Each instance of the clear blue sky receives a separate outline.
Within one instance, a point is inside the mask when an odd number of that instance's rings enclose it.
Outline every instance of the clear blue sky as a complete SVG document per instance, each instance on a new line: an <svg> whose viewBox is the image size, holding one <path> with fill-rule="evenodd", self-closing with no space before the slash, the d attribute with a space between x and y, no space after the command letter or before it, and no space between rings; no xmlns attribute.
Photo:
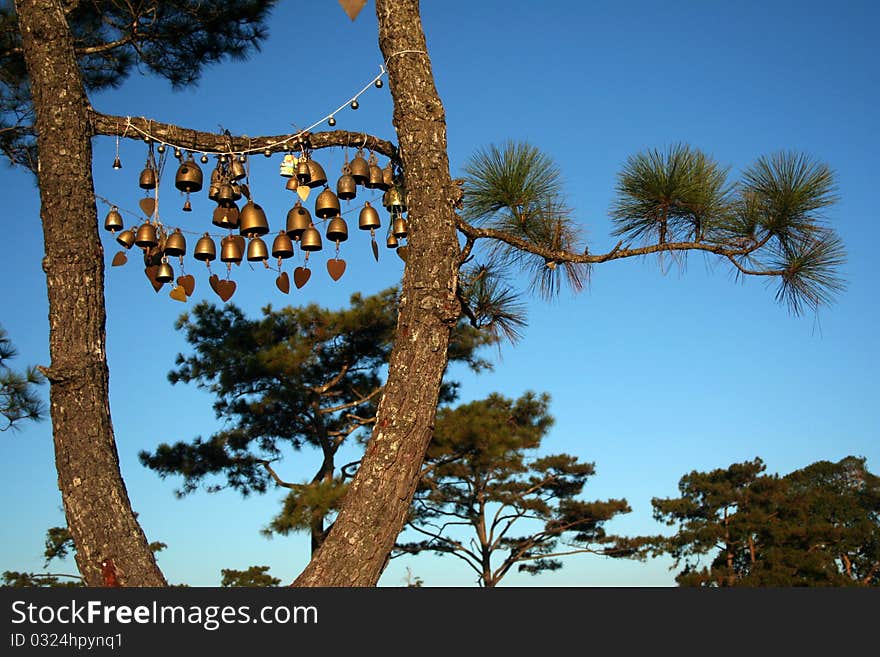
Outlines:
<svg viewBox="0 0 880 657"><path fill-rule="evenodd" d="M651 497L675 495L678 478L694 469L711 469L760 455L771 471L784 473L819 460L864 455L872 472L880 471L878 432L876 246L880 241L875 203L880 75L875 29L880 13L873 2L553 2L538 4L451 1L423 3L423 19L437 85L447 113L450 163L455 176L475 148L510 138L530 140L556 159L568 182L568 196L594 253L613 246L607 215L617 173L628 154L685 140L731 166L733 177L758 156L782 149L802 150L828 163L838 174L841 201L826 214L847 245L847 291L817 317L791 318L759 280L736 281L723 264L691 256L684 271L661 274L654 258L596 266L590 290L549 303L531 299L529 328L517 348L505 347L494 373L475 376L458 371L464 402L496 390L513 397L527 390L548 391L557 420L545 447L596 462L598 473L587 486L588 497L627 497L634 512L608 528L625 534L662 531L651 517ZM186 306L150 289L134 252L125 268L108 267L119 247L101 230L106 253L107 338L113 419L125 482L149 538L170 545L158 558L170 582L218 585L221 568L266 564L287 582L300 572L309 557L306 536L264 538L258 533L279 507L276 492L243 500L232 492L173 497L178 481L160 479L137 463L138 450L217 430L208 396L188 386L171 387L166 378L176 353L187 348L172 324ZM283 133L310 124L343 103L379 72L380 60L372 1L354 24L330 1L280 4L271 22L271 37L251 59L209 69L198 87L175 93L161 80L135 75L119 90L96 95L92 103L103 112L154 118L196 128L254 135ZM0 320L20 350L18 365L47 362L48 325L38 193L28 173L5 168L0 171L7 219ZM49 422L2 435L0 569L40 569L44 530L62 522ZM354 290L370 294L399 281L403 263L385 249L377 266L363 234L355 234L342 248L350 268L337 284L322 269L329 252L319 253L311 282L286 297L275 288L270 272L238 268L234 301L253 315L265 304L318 302L340 308ZM584 556L569 558L563 570L535 578L511 574L504 584L560 586L673 585L668 562L629 563ZM94 140L96 192L126 208L137 208L137 177L146 154L142 143L122 142L123 170L112 171L113 139ZM380 584L400 586L406 566L430 585L470 586L472 574L455 560L425 556L392 561ZM279 229L293 200L277 171L280 156L255 159L252 176L255 198L267 209L273 230ZM388 86L365 93L359 110L340 112L338 127L394 139ZM184 214L169 179L161 214L166 224L210 231L210 204L203 192L193 199L194 213ZM278 466L288 480L310 477L317 455L306 450ZM195 298L219 301L208 288L204 267L188 258L187 269L198 278ZM338 176L342 155L338 149L316 155L332 179Z"/></svg>

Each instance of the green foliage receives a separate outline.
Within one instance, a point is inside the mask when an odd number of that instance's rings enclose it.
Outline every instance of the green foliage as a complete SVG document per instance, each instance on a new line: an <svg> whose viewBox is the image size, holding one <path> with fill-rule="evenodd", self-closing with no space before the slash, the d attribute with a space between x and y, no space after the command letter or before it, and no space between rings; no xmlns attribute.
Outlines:
<svg viewBox="0 0 880 657"><path fill-rule="evenodd" d="M533 456L554 421L548 412L550 397L529 392L514 401L495 393L485 399L438 411L433 439L427 454L425 471L413 501L409 526L426 539L397 545L395 556L431 551L438 554L451 554L465 561L475 571L480 586L496 586L515 564L522 571L534 574L563 567L557 549L565 538L567 542L561 553L596 552L610 556L630 556L632 551L620 551L621 539L606 534L604 524L616 515L630 511L625 499L589 502L578 499L588 478L595 473L594 464L581 462L567 454ZM470 540L460 535L461 531L472 533Z"/></svg>
<svg viewBox="0 0 880 657"><path fill-rule="evenodd" d="M58 575L34 573L30 572L4 571L2 575L2 586L6 587L19 588L49 587L58 588L70 588L83 586L82 582L77 579L63 579L76 577L72 575Z"/></svg>
<svg viewBox="0 0 880 657"><path fill-rule="evenodd" d="M679 482L680 498L653 499L655 519L676 527L675 535L650 539L654 554L668 554L674 558L674 567L684 566L675 579L683 586L811 586L880 585L880 478L868 472L864 458L848 457L835 464L823 460L783 477L767 474L760 458L709 472L691 472Z"/></svg>
<svg viewBox="0 0 880 657"><path fill-rule="evenodd" d="M76 548L72 537L67 527L52 527L47 530L44 555L46 559L45 566L48 566L53 559L64 559L71 554L75 552Z"/></svg>
<svg viewBox="0 0 880 657"><path fill-rule="evenodd" d="M197 3L187 0L151 0L133 3L108 0L92 0L88 2L67 3L66 12L83 81L87 91L119 86L136 67L166 78L176 89L197 82L204 66L216 63L226 58L240 59L245 57L267 37L267 19L276 0L205 0ZM32 130L33 110L14 6L10 1L0 4L0 133L0 146L12 162L23 164L35 171L36 163Z"/></svg>
<svg viewBox="0 0 880 657"><path fill-rule="evenodd" d="M45 406L36 391L36 387L44 382L44 378L36 368L29 366L23 374L13 371L7 363L18 354L5 331L0 325L0 412L5 422L5 426L0 426L0 431L5 431L9 429L17 429L21 421L26 420L41 421L45 415Z"/></svg>
<svg viewBox="0 0 880 657"><path fill-rule="evenodd" d="M275 587L280 585L281 580L268 574L270 566L251 566L245 571L230 569L221 569L222 578L221 587Z"/></svg>
<svg viewBox="0 0 880 657"><path fill-rule="evenodd" d="M528 143L508 141L503 147L491 145L476 152L465 166L462 213L466 220L501 231L532 244L555 251L572 251L579 240L579 229L571 217L572 212L562 197L562 182L560 170L550 157ZM559 294L563 280L575 291L581 290L589 278L588 265L562 261L550 261L500 241L494 244L488 255L490 270L512 268L527 272L531 278L531 289L547 299Z"/></svg>
<svg viewBox="0 0 880 657"><path fill-rule="evenodd" d="M398 291L392 288L371 296L352 295L348 309L332 310L313 305L276 309L266 306L260 319L249 319L233 304L218 307L203 301L176 323L193 350L189 355L179 354L168 379L173 383L193 383L215 396L214 411L225 427L210 437L159 445L154 452L141 452L141 462L163 476L182 476L181 496L204 486L209 492L228 487L245 494L261 493L278 484L289 491L280 513L269 523L266 532L283 534L299 530L311 531L314 549L328 530L324 524L339 507L351 472L340 470L334 458L349 436L366 435L373 423L397 323ZM476 354L480 347L493 343L494 336L461 323L452 333L448 359L465 363L477 372L491 365ZM309 446L321 451L314 477L306 483L284 481L273 466L290 451ZM457 387L446 383L440 399L454 400Z"/></svg>

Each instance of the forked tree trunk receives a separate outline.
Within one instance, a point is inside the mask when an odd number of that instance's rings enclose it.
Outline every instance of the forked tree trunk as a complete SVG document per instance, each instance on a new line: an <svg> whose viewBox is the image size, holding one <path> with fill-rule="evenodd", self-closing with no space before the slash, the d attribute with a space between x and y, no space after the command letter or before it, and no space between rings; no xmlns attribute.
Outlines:
<svg viewBox="0 0 880 657"><path fill-rule="evenodd" d="M333 528L294 586L374 586L377 582L406 519L424 455L432 435L440 385L446 363L450 330L460 315L456 294L459 248L452 207L457 191L451 180L448 163L445 114L435 86L416 0L376 0L380 45L388 72L401 159L405 168L410 231L408 258L404 273L396 342L390 360L388 377L371 439Z"/></svg>
<svg viewBox="0 0 880 657"><path fill-rule="evenodd" d="M48 283L51 367L45 371L50 382L50 405L58 478L68 526L77 548L76 561L88 586L103 585L101 562L109 559L115 566L118 581L125 586L162 586L166 584L142 531L133 514L120 472L108 401L108 371L106 361L103 250L98 234L91 164L91 131L87 118L87 101L63 10L58 0L15 0L35 109L39 165L38 177L45 248L43 266Z"/></svg>

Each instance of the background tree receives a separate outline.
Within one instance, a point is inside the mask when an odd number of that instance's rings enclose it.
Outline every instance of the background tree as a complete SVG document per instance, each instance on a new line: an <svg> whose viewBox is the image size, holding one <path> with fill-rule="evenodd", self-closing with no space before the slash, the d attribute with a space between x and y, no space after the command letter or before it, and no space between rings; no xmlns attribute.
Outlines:
<svg viewBox="0 0 880 657"><path fill-rule="evenodd" d="M269 566L251 566L245 571L230 569L221 569L222 578L221 583L221 587L275 587L282 583L280 579L268 574Z"/></svg>
<svg viewBox="0 0 880 657"><path fill-rule="evenodd" d="M394 337L399 292L392 288L371 296L352 295L348 309L332 310L313 305L276 309L266 306L260 319L249 320L234 304L218 307L203 301L178 320L177 328L183 331L194 353L177 355L177 368L168 375L171 382L194 383L217 397L213 407L226 428L205 439L159 445L153 453L142 451L140 461L163 476L182 475L181 495L193 491L217 474L226 482L205 484L210 492L230 487L244 494L263 493L273 484L289 490L280 513L272 520L266 532L310 531L313 552L321 544L347 487L350 469L340 469L335 457L350 436L374 423L377 403ZM476 372L491 366L476 354L479 348L495 341L493 335L462 324L454 333L449 359L465 363ZM300 450L304 445L318 449L321 456L313 478L305 483L290 483L275 470L287 449ZM441 396L445 402L455 400L457 384L446 382Z"/></svg>
<svg viewBox="0 0 880 657"><path fill-rule="evenodd" d="M560 556L590 552L613 556L631 555L631 548L618 545L621 539L606 534L603 525L617 515L631 511L625 499L587 502L578 499L588 478L595 473L594 464L581 462L567 454L533 457L554 420L548 413L550 397L529 392L514 401L495 393L485 399L438 411L435 433L426 458L425 472L413 502L408 526L427 539L397 545L395 556L431 551L441 555L452 554L465 562L476 573L479 586L495 587L514 566L533 575L563 566ZM566 538L565 548L558 549Z"/></svg>
<svg viewBox="0 0 880 657"><path fill-rule="evenodd" d="M35 367L28 367L24 373L15 372L9 365L8 361L16 357L17 353L5 330L0 325L0 414L4 418L5 426L0 426L0 432L15 428L17 423L27 419L36 421L43 420L45 413L45 407L35 388L44 382L42 375Z"/></svg>
<svg viewBox="0 0 880 657"><path fill-rule="evenodd" d="M759 458L708 472L691 472L679 481L680 498L653 499L655 518L677 529L673 536L653 538L654 553L672 555L675 567L685 564L675 579L683 586L807 586L880 585L880 478L867 470L865 460L849 456L836 463L820 461L783 477L765 474L765 465Z"/></svg>

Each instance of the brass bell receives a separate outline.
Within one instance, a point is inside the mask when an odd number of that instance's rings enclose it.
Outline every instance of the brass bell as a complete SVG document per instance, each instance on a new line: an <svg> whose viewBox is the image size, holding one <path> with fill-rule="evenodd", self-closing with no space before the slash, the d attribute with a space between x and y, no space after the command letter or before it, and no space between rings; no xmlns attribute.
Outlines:
<svg viewBox="0 0 880 657"><path fill-rule="evenodd" d="M250 200L242 207L239 216L239 232L243 235L263 235L269 233L269 228L267 218L261 206Z"/></svg>
<svg viewBox="0 0 880 657"><path fill-rule="evenodd" d="M273 241L272 250L272 256L276 258L286 259L292 257L294 252L292 241L285 231L280 231Z"/></svg>
<svg viewBox="0 0 880 657"><path fill-rule="evenodd" d="M244 166L242 162L237 158L233 157L232 162L230 166L230 176L233 181L241 179L246 177L246 171Z"/></svg>
<svg viewBox="0 0 880 657"><path fill-rule="evenodd" d="M349 200L355 198L357 190L357 186L354 178L350 173L349 167L345 167L343 170L343 175L338 179L337 186L337 195L340 200Z"/></svg>
<svg viewBox="0 0 880 657"><path fill-rule="evenodd" d="M347 224L341 216L335 216L329 223L326 232L327 239L336 242L346 241L348 238L348 231Z"/></svg>
<svg viewBox="0 0 880 657"><path fill-rule="evenodd" d="M397 248L399 244L398 240L399 239L392 234L389 234L387 238L386 243L387 248Z"/></svg>
<svg viewBox="0 0 880 657"><path fill-rule="evenodd" d="M123 231L116 237L116 241L122 246L127 249L129 249L134 245L136 238L134 229L128 229Z"/></svg>
<svg viewBox="0 0 880 657"><path fill-rule="evenodd" d="M220 184L212 183L209 187L208 196L209 200L215 201L215 202L219 200Z"/></svg>
<svg viewBox="0 0 880 657"><path fill-rule="evenodd" d="M398 215L394 220L392 224L392 234L399 239L407 238L408 232L408 225L405 219Z"/></svg>
<svg viewBox="0 0 880 657"><path fill-rule="evenodd" d="M124 222L116 206L113 206L106 216L104 225L104 229L114 233L124 227Z"/></svg>
<svg viewBox="0 0 880 657"><path fill-rule="evenodd" d="M238 201L242 196L242 191L240 185L234 183L230 185L232 190L233 197L232 198L233 201Z"/></svg>
<svg viewBox="0 0 880 657"><path fill-rule="evenodd" d="M178 168L175 179L175 186L178 190L189 193L199 192L202 188L203 182L203 175L201 169L195 162L190 155Z"/></svg>
<svg viewBox="0 0 880 657"><path fill-rule="evenodd" d="M148 248L157 246L158 244L157 236L155 227L150 222L146 222L138 228L136 235L135 244L142 248Z"/></svg>
<svg viewBox="0 0 880 657"><path fill-rule="evenodd" d="M364 208L360 211L359 218L359 229L364 230L372 230L380 227L381 224L379 215L376 209L371 206L369 202L365 202Z"/></svg>
<svg viewBox="0 0 880 657"><path fill-rule="evenodd" d="M247 260L251 262L267 260L269 255L267 247L264 241L259 237L253 237L248 244L247 253Z"/></svg>
<svg viewBox="0 0 880 657"><path fill-rule="evenodd" d="M369 169L369 175L368 179L364 184L365 187L369 189L377 189L384 190L388 189L388 185L385 184L382 170L377 164L370 164Z"/></svg>
<svg viewBox="0 0 880 657"><path fill-rule="evenodd" d="M214 242L207 232L197 241L193 254L193 256L196 260L209 262L216 259L216 248Z"/></svg>
<svg viewBox="0 0 880 657"><path fill-rule="evenodd" d="M382 169L383 181L386 189L390 188L394 183L394 175L393 168L390 162Z"/></svg>
<svg viewBox="0 0 880 657"><path fill-rule="evenodd" d="M221 262L227 262L240 263L243 257L241 246L238 240L231 236L226 236L221 241Z"/></svg>
<svg viewBox="0 0 880 657"><path fill-rule="evenodd" d="M383 194L383 205L390 213L404 213L407 209L404 194L399 186L394 185Z"/></svg>
<svg viewBox="0 0 880 657"><path fill-rule="evenodd" d="M287 190L294 191L294 192L298 189L299 185L297 178L294 176L290 176L292 177L288 177L287 182L285 186Z"/></svg>
<svg viewBox="0 0 880 657"><path fill-rule="evenodd" d="M300 246L303 251L318 251L322 249L322 242L320 234L316 228L311 224L308 228L303 231L300 241Z"/></svg>
<svg viewBox="0 0 880 657"><path fill-rule="evenodd" d="M370 174L368 162L364 158L359 150L357 154L348 165L352 175L357 185L364 185L369 180Z"/></svg>
<svg viewBox="0 0 880 657"><path fill-rule="evenodd" d="M214 210L212 222L216 226L227 229L233 229L238 227L240 214L237 206L233 201L229 201L218 204L220 205Z"/></svg>
<svg viewBox="0 0 880 657"><path fill-rule="evenodd" d="M311 180L311 172L307 159L300 159L296 168L296 177L299 184L308 184Z"/></svg>
<svg viewBox="0 0 880 657"><path fill-rule="evenodd" d="M192 206L190 200L187 198L182 209L185 212L191 212L192 210Z"/></svg>
<svg viewBox="0 0 880 657"><path fill-rule="evenodd" d="M232 185L228 183L224 183L219 186L219 189L215 200L219 203L226 202L231 202L236 199L234 199L234 191Z"/></svg>
<svg viewBox="0 0 880 657"><path fill-rule="evenodd" d="M165 261L163 261L159 266L155 276L156 281L164 284L173 280L174 278L174 272L172 266Z"/></svg>
<svg viewBox="0 0 880 657"><path fill-rule="evenodd" d="M154 189L157 185L157 178L155 169L148 165L141 173L139 179L139 186L143 189Z"/></svg>
<svg viewBox="0 0 880 657"><path fill-rule="evenodd" d="M302 206L301 202L298 200L294 206L287 214L286 234L293 239L298 239L302 234L312 223L312 219L308 210Z"/></svg>
<svg viewBox="0 0 880 657"><path fill-rule="evenodd" d="M183 256L186 252L186 242L184 236L178 228L166 239L164 254L168 256Z"/></svg>
<svg viewBox="0 0 880 657"><path fill-rule="evenodd" d="M328 218L340 214L340 207L338 198L329 188L325 188L319 195L316 201L315 214L320 218Z"/></svg>
<svg viewBox="0 0 880 657"><path fill-rule="evenodd" d="M313 188L327 184L327 177L322 166L313 160L309 158L308 163L310 174L310 179L308 183L309 188Z"/></svg>

